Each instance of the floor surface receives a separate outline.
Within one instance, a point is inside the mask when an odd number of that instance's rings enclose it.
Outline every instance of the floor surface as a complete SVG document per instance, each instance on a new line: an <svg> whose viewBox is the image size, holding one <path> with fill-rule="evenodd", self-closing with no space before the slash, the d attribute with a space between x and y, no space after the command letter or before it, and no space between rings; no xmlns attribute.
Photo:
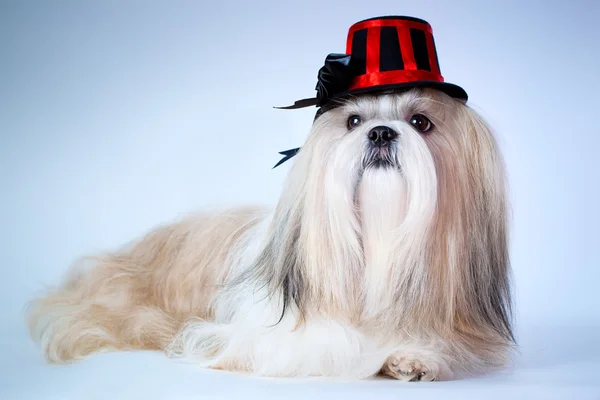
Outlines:
<svg viewBox="0 0 600 400"><path fill-rule="evenodd" d="M436 399L528 399L575 399L579 400L600 399L600 322L588 325L549 324L524 327L519 335L520 354L511 370L479 378L451 382L405 383L387 379L377 379L354 382L339 382L327 380L302 380L258 378L219 371L204 370L197 367L168 359L162 354L149 352L100 354L79 363L63 366L48 365L44 362L36 345L29 340L24 327L21 323L8 324L1 330L0 367L0 400L69 399L145 399L242 398L246 399L263 398L309 399L314 396L330 399L355 399L362 398L395 399L418 397L419 400Z"/></svg>

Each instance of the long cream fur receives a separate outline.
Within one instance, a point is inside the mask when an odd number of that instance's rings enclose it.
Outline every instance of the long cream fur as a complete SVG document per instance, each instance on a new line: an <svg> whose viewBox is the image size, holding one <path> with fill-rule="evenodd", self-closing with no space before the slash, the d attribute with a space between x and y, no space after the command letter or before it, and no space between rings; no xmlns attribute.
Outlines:
<svg viewBox="0 0 600 400"><path fill-rule="evenodd" d="M31 303L28 322L34 338L41 342L47 360L58 363L81 359L94 352L110 350L153 349L209 367L272 376L302 376L317 375L365 378L380 372L402 380L441 380L500 367L509 362L512 346L505 182L503 165L494 137L485 122L468 106L435 90L412 90L408 92L352 98L318 117L290 172L275 211L246 207L209 215L195 215L161 227L119 251L88 260L91 265L76 267L59 287ZM395 168L371 167L364 162L369 151L367 132L380 124L399 132L391 157ZM436 128L425 134L417 132L408 122L414 113L428 116ZM349 132L346 122L350 115L360 115L364 123Z"/></svg>

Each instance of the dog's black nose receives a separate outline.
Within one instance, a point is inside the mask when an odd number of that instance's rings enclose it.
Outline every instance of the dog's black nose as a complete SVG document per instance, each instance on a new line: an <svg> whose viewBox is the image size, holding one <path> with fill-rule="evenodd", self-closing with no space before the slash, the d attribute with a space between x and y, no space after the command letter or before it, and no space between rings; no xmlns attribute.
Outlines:
<svg viewBox="0 0 600 400"><path fill-rule="evenodd" d="M368 134L368 137L373 144L379 146L385 146L399 135L396 132L390 128L386 126L377 126L370 130Z"/></svg>

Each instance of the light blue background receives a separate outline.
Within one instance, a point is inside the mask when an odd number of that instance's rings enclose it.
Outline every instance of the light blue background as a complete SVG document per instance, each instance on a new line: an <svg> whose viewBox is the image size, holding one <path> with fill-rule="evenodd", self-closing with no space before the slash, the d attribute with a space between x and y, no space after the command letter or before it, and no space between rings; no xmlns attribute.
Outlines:
<svg viewBox="0 0 600 400"><path fill-rule="evenodd" d="M4 376L15 397L19 392L25 364L15 367L9 360L27 354L41 376L47 375L36 348L29 343L20 317L24 303L45 285L55 283L76 256L111 249L184 212L216 206L276 202L289 164L271 171L280 151L301 145L311 125L314 109L282 111L271 108L313 95L317 71L329 52L344 52L347 29L353 22L377 15L400 14L421 17L433 25L442 72L447 81L462 85L470 95L470 104L480 111L497 131L509 173L513 213L511 247L514 272L518 329L530 368L552 365L564 373L571 369L555 360L574 362L595 353L596 383L600 349L593 338L600 337L599 187L599 147L600 2L594 1L252 1L54 1L0 1L0 300L0 322L4 327L0 387ZM546 387L546 396L559 393Z"/></svg>

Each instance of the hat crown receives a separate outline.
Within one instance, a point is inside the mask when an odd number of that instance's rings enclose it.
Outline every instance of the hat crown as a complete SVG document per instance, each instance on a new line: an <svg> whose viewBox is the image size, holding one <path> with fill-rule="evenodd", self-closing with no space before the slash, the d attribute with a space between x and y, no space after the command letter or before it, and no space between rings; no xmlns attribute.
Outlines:
<svg viewBox="0 0 600 400"><path fill-rule="evenodd" d="M351 54L356 74L349 90L396 83L418 81L445 82L441 74L431 26L425 21L417 18L401 16L387 16L368 19L353 24L349 29L346 46L346 53Z"/></svg>

